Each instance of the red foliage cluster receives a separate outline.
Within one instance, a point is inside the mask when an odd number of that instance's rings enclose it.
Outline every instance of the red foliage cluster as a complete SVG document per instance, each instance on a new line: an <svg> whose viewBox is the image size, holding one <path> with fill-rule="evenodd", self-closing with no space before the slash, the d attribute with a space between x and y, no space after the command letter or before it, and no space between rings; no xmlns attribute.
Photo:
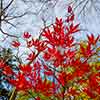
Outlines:
<svg viewBox="0 0 100 100"><path fill-rule="evenodd" d="M30 48L34 48L34 49L29 55L27 59L29 61L28 64L24 65L19 65L19 71L18 73L7 70L5 70L6 75L7 74L11 74L11 73L16 77L13 79L9 79L10 83L15 86L18 91L21 90L27 91L31 89L35 92L37 93L41 93L46 96L51 97L49 96L54 96L60 100L63 98L69 97L70 95L75 96L80 96L82 92L91 98L96 98L99 94L100 96L100 66L95 65L97 66L91 65L92 61L92 57L96 55L98 58L98 53L97 49L100 48L96 46L98 41L99 41L100 37L99 35L96 39L93 34L89 36L90 35L87 35L87 39L88 39L84 45L80 42L76 42L74 38L74 34L78 34L77 33L79 30L80 32L79 25L74 23L74 19L75 17L71 7L69 5L68 10L69 16L64 20L61 18L56 18L56 20L54 24L50 27L45 28L43 31L42 36L42 40L37 39L33 39L31 35L27 32L25 32L23 36L26 41L26 47L30 49ZM13 41L12 45L15 47L19 47L21 43L17 41ZM41 97L36 97L36 100L42 100ZM49 77L53 78L50 81ZM8 66L7 69L9 69ZM76 88L79 87L81 88Z"/></svg>
<svg viewBox="0 0 100 100"><path fill-rule="evenodd" d="M1 75L2 74L3 74L9 77L10 76L12 76L14 74L12 68L8 65L4 62L6 61L0 59L0 68L2 71Z"/></svg>

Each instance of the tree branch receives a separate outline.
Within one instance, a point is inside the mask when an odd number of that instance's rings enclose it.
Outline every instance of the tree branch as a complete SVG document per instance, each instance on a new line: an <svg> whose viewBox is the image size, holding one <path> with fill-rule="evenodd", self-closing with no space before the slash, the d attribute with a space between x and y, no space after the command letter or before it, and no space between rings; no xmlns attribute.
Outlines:
<svg viewBox="0 0 100 100"><path fill-rule="evenodd" d="M12 35L5 32L0 28L1 33L3 33L3 34L8 36L11 37L18 38L18 36Z"/></svg>

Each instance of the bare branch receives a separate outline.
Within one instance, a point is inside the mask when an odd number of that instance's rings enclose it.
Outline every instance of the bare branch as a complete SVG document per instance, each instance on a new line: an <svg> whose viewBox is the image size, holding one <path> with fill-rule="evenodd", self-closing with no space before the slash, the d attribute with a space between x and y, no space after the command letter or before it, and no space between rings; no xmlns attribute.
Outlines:
<svg viewBox="0 0 100 100"><path fill-rule="evenodd" d="M18 38L18 36L12 35L5 32L0 28L0 30L3 34L8 36L11 37Z"/></svg>
<svg viewBox="0 0 100 100"><path fill-rule="evenodd" d="M9 4L3 9L3 11L7 10L14 1L15 0L11 0Z"/></svg>
<svg viewBox="0 0 100 100"><path fill-rule="evenodd" d="M7 18L7 20L11 20L22 17L26 15L27 14L29 13L26 12L18 16L7 16L12 18Z"/></svg>
<svg viewBox="0 0 100 100"><path fill-rule="evenodd" d="M5 22L9 24L15 28L16 28L16 26L7 20L4 20Z"/></svg>

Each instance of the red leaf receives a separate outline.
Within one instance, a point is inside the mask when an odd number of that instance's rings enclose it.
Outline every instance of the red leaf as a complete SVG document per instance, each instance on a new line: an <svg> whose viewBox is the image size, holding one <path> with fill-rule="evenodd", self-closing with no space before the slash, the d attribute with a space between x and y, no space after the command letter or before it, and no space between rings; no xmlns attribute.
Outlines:
<svg viewBox="0 0 100 100"><path fill-rule="evenodd" d="M13 75L14 72L13 71L10 67L11 66L5 66L3 70L3 73L6 75Z"/></svg>
<svg viewBox="0 0 100 100"><path fill-rule="evenodd" d="M45 71L44 74L48 76L52 76L53 74L53 72L51 71Z"/></svg>
<svg viewBox="0 0 100 100"><path fill-rule="evenodd" d="M23 37L27 39L31 37L31 34L27 33L29 32L24 32Z"/></svg>
<svg viewBox="0 0 100 100"><path fill-rule="evenodd" d="M88 41L88 43L95 45L99 39L100 37L99 35L96 39L93 34L89 35L91 36L87 35Z"/></svg>
<svg viewBox="0 0 100 100"><path fill-rule="evenodd" d="M70 6L68 6L68 13L71 13L72 9L72 7Z"/></svg>
<svg viewBox="0 0 100 100"><path fill-rule="evenodd" d="M12 44L12 46L16 47L16 48L20 46L20 42L16 41L13 41Z"/></svg>
<svg viewBox="0 0 100 100"><path fill-rule="evenodd" d="M35 100L41 100L40 97L36 97Z"/></svg>
<svg viewBox="0 0 100 100"><path fill-rule="evenodd" d="M35 52L33 52L29 54L27 60L31 60L30 61L34 59L35 57Z"/></svg>
<svg viewBox="0 0 100 100"><path fill-rule="evenodd" d="M72 14L69 18L70 21L73 21L74 20L74 16L76 15Z"/></svg>
<svg viewBox="0 0 100 100"><path fill-rule="evenodd" d="M70 25L70 29L69 33L74 33L79 31L79 24L78 24L74 26L73 25L73 24Z"/></svg>

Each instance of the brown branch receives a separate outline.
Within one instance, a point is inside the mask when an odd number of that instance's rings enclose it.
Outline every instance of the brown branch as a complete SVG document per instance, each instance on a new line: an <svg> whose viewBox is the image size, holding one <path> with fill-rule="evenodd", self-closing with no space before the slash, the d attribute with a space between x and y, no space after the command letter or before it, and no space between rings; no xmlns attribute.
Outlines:
<svg viewBox="0 0 100 100"><path fill-rule="evenodd" d="M84 3L84 0L80 1L80 3L79 0L78 0L74 2L76 3L72 4L74 5L72 6L76 5L75 7L74 10L76 10L80 5ZM78 4L78 6L77 4L76 6L77 2L79 2Z"/></svg>
<svg viewBox="0 0 100 100"><path fill-rule="evenodd" d="M11 37L18 38L18 36L12 35L5 32L0 28L1 33L3 33L3 34L8 36Z"/></svg>
<svg viewBox="0 0 100 100"><path fill-rule="evenodd" d="M1 26L1 21L2 23L1 19L2 21L1 17L3 13L2 14L3 5L3 1L1 0L0 4L1 2L0 7L0 28Z"/></svg>
<svg viewBox="0 0 100 100"><path fill-rule="evenodd" d="M14 1L15 0L11 0L10 3L2 10L4 11L10 7L10 6Z"/></svg>
<svg viewBox="0 0 100 100"><path fill-rule="evenodd" d="M15 100L16 98L17 92L15 87L14 87L10 97L9 100Z"/></svg>
<svg viewBox="0 0 100 100"><path fill-rule="evenodd" d="M7 20L4 20L4 21L15 28L16 28L16 26Z"/></svg>
<svg viewBox="0 0 100 100"><path fill-rule="evenodd" d="M28 63L27 65L30 65L36 58L40 53L41 52L38 52L33 59L29 62Z"/></svg>
<svg viewBox="0 0 100 100"><path fill-rule="evenodd" d="M7 19L7 20L11 20L22 17L26 15L27 14L29 13L26 12L21 15L17 16L9 16L7 17L12 17Z"/></svg>
<svg viewBox="0 0 100 100"><path fill-rule="evenodd" d="M84 5L80 12L79 11L79 16L82 12L82 10L83 12L86 7L89 1L90 0L87 0Z"/></svg>

